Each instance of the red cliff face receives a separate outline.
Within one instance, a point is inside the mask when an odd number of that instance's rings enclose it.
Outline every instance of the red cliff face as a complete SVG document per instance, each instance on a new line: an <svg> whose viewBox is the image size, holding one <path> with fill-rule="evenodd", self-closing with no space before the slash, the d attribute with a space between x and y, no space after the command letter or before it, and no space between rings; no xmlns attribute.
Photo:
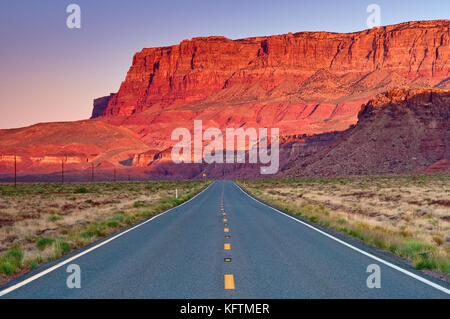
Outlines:
<svg viewBox="0 0 450 319"><path fill-rule="evenodd" d="M185 127L192 130L193 120L202 120L204 127L217 127L223 130L228 127L277 127L282 136L323 134L327 132L342 131L357 122L357 116L361 106L379 93L401 87L447 87L450 73L450 20L412 22L378 28L355 33L343 34L324 32L306 32L284 35L233 40L222 37L209 37L186 40L175 46L145 49L135 54L132 65L118 92L111 97L104 111L102 119L110 124L124 126L136 133L153 151L158 152L170 149L175 142L170 139L172 130L179 127ZM167 162L150 154L135 154L132 166L152 166Z"/></svg>
<svg viewBox="0 0 450 319"><path fill-rule="evenodd" d="M338 78L338 82L328 79L333 87L324 94L333 99L333 95L337 89L338 95L346 96L363 87L364 81L349 93L347 88L336 89L343 85L352 85L373 71L382 70L387 74L394 72L395 81L414 82L423 82L429 85L435 85L449 77L450 44L450 20L434 21L411 22L377 28L355 33L344 34L324 32L305 32L274 36L232 40L222 37L205 37L186 40L177 45L168 47L144 49L135 54L132 65L117 94L112 97L104 113L106 115L130 115L152 107L163 108L173 104L185 104L203 99L221 90L240 84L248 88L257 83L254 94L260 96L269 92L283 83L287 86L301 85L303 81L319 70L325 70ZM287 79L292 82L286 85Z"/></svg>
<svg viewBox="0 0 450 319"><path fill-rule="evenodd" d="M132 65L118 92L95 100L92 120L69 123L51 123L14 130L0 130L0 180L3 173L11 174L13 154L20 160L19 169L27 171L58 172L63 161L74 170L86 169L93 163L108 170L112 166L138 172L141 176L188 177L201 176L202 171L208 171L210 177L227 176L251 176L259 168L242 165L232 166L174 165L170 159L171 147L177 142L171 140L172 130L181 127L192 130L194 120L202 120L204 129L209 127L224 128L278 128L281 136L287 140L281 142L280 164L285 165L302 156L310 157L339 138L341 134L332 132L343 131L356 124L361 106L380 93L404 87L450 89L450 20L410 22L346 34L323 32L309 32L234 40L221 37L205 37L186 40L177 45L159 48L147 48L135 54ZM410 153L399 151L405 158L380 148L376 155L384 156L380 172L403 171L424 167L443 159L432 169L439 169L446 165L448 156L443 156L442 129L434 130L432 126L422 126L420 148ZM325 171L312 164L309 173L353 173L351 163L342 148L343 157L336 156L336 166ZM364 162L360 157L371 150L360 148L354 163ZM354 144L341 144L353 148L365 138L360 135ZM391 163L396 160L408 164L401 169ZM409 155L420 159L412 164L405 159ZM366 167L360 172L376 172L375 167ZM385 145L392 132L380 138ZM366 139L373 134L369 129L364 129ZM383 130L383 127L373 126L373 130ZM386 119L384 125L395 125ZM411 127L404 126L405 135ZM350 166L339 166L342 161Z"/></svg>

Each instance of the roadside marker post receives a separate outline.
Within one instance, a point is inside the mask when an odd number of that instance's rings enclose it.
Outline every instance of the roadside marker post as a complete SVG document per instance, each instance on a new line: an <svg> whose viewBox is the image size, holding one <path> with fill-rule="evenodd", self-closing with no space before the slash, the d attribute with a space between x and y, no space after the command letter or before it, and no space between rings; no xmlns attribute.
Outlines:
<svg viewBox="0 0 450 319"><path fill-rule="evenodd" d="M16 154L14 157L14 187L17 187L17 165Z"/></svg>

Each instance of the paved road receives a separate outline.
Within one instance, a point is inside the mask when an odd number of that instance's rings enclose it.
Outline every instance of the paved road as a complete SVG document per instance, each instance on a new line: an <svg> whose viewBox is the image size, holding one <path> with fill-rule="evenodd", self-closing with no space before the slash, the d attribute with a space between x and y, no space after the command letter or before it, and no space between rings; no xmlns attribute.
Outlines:
<svg viewBox="0 0 450 319"><path fill-rule="evenodd" d="M384 264L256 201L244 193L232 181L218 181L189 202L150 221L42 276L6 294L3 298L236 298L450 298L448 294ZM81 268L81 288L68 289L66 285L67 266L74 263ZM366 282L369 275L366 270L369 264L379 264L381 271L381 288L368 289ZM12 282L16 284L22 282L54 265L48 265ZM450 285L440 282L440 286L448 289ZM407 270L423 276L409 268ZM408 266L400 263L403 269Z"/></svg>

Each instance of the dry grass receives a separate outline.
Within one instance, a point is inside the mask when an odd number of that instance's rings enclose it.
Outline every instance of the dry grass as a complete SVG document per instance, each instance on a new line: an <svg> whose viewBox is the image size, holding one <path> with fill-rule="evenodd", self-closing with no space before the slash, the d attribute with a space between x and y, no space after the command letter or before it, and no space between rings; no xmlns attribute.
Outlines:
<svg viewBox="0 0 450 319"><path fill-rule="evenodd" d="M17 272L36 267L40 263L56 259L74 249L80 248L120 229L135 224L141 220L173 207L189 199L208 185L210 181L184 181L170 182L152 181L148 182L82 183L52 184L19 184L17 188L9 184L0 185L0 282L4 282ZM178 189L178 199L175 198L175 189Z"/></svg>
<svg viewBox="0 0 450 319"><path fill-rule="evenodd" d="M350 177L316 178L257 179L239 181L240 185L256 196L278 207L322 225L336 229L365 241L377 247L388 250L402 257L412 260L418 269L426 268L437 269L446 274L450 274L450 175L413 175L406 176Z"/></svg>

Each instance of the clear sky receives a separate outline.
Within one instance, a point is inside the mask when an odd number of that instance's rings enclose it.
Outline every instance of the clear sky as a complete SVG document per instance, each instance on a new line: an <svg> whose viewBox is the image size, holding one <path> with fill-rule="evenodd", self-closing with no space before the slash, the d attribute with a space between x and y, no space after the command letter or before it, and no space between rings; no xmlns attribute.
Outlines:
<svg viewBox="0 0 450 319"><path fill-rule="evenodd" d="M440 0L382 0L314 0L310 1L290 0L115 0L0 0L0 128L20 127L40 122L78 120L90 117L93 99L117 91L131 63L133 54L144 47L163 46L176 44L183 40L199 36L222 35L232 39L306 31L316 31L351 32L366 29L367 5L374 3L381 7L381 24L386 25L415 20L450 19L450 1ZM81 29L69 29L66 25L66 7L73 2L81 7Z"/></svg>

